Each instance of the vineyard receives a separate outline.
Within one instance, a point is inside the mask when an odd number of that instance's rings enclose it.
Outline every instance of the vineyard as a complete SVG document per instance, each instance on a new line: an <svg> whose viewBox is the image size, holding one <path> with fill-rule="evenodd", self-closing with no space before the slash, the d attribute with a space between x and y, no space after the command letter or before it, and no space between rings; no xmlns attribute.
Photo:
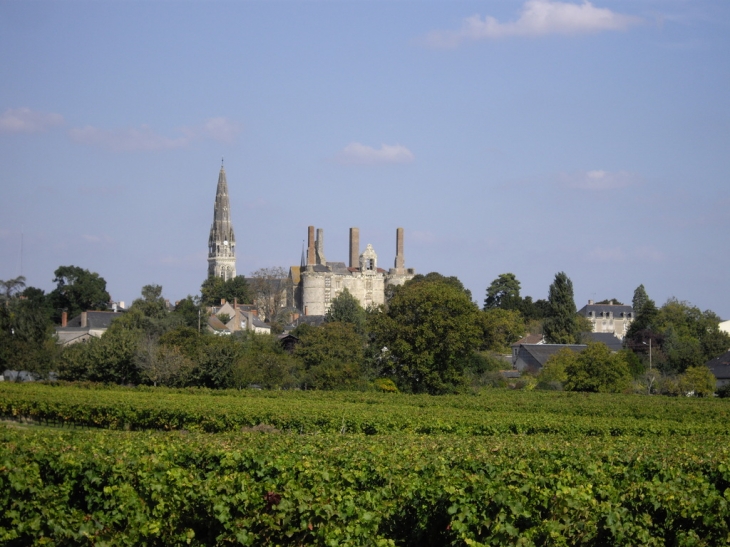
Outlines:
<svg viewBox="0 0 730 547"><path fill-rule="evenodd" d="M0 427L0 545L227 545L718 545L730 542L730 407L725 400L597 395L551 392L488 391L478 395L437 397L366 393L169 390L0 384L0 412L6 419Z"/></svg>

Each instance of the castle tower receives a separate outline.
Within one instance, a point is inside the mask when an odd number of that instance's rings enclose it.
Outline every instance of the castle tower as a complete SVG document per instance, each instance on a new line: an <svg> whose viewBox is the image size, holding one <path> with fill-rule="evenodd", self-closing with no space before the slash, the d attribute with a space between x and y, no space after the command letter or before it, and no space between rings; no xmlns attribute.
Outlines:
<svg viewBox="0 0 730 547"><path fill-rule="evenodd" d="M222 165L218 180L214 211L214 217L209 236L208 277L220 277L227 281L236 276L235 251L235 237L230 218L230 205L229 201L226 174Z"/></svg>

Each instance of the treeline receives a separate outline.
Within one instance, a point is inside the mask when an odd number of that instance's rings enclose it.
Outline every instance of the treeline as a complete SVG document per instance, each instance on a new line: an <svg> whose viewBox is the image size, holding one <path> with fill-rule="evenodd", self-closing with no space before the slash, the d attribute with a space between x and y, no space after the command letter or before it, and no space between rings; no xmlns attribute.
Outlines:
<svg viewBox="0 0 730 547"><path fill-rule="evenodd" d="M592 324L576 312L572 282L563 271L557 274L544 301L520 296L520 285L514 274L502 274L490 284L482 310L473 301L471 294L458 279L434 273L419 275L402 286L388 287L386 306L365 310L347 290L334 299L322 326L299 325L292 333L298 340L292 353L284 350L277 336L240 332L221 337L199 327L206 324L208 305L223 297L249 303L256 299L256 290L241 277L225 282L209 278L201 287L202 298L189 296L170 308L159 285L147 285L128 311L114 321L102 337L61 348L54 341L53 321L63 309L70 313L106 308L109 298L103 277L70 265L55 271L57 288L49 294L25 285L22 278L5 282L0 317L0 368L29 371L44 379L52 372L61 380L178 387L293 389L370 389L439 394L507 384L499 370L511 369L510 345L529 332L542 333L549 343L580 343ZM711 379L704 363L730 348L730 336L718 330L719 317L673 298L658 310L641 286L636 292L633 303L637 316L629 332L626 349L614 355L602 344L592 345L582 356L563 354L555 357L536 379L528 376L514 382L514 387L598 391L620 391L709 394ZM282 288L280 268L257 272L265 289ZM265 312L276 326L287 310L278 305ZM688 372L705 375L692 385L680 381Z"/></svg>

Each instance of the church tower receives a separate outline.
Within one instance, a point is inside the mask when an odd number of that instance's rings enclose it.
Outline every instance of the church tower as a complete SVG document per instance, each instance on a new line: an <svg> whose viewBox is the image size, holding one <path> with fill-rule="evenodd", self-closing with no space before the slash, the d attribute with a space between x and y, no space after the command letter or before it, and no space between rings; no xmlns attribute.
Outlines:
<svg viewBox="0 0 730 547"><path fill-rule="evenodd" d="M230 218L230 210L226 174L222 165L218 180L214 211L214 219L211 227L209 239L208 272L209 277L215 276L228 280L236 276L235 251L235 237Z"/></svg>

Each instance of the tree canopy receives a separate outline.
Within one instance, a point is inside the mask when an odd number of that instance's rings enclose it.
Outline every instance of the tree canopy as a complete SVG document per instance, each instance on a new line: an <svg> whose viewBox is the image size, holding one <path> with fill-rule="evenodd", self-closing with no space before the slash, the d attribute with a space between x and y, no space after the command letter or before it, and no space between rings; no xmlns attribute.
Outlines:
<svg viewBox="0 0 730 547"><path fill-rule="evenodd" d="M479 326L480 311L464 290L455 283L443 280L429 281L424 279L407 283L394 293L386 311L372 316L369 325L374 337L374 342L383 354L383 372L398 379L402 387L414 392L442 393L453 389L460 381L465 362L480 344L483 330Z"/></svg>
<svg viewBox="0 0 730 547"><path fill-rule="evenodd" d="M236 301L240 304L249 304L253 303L251 290L246 280L243 276L237 276L227 280L220 277L211 276L206 279L201 286L201 300L203 305L210 306L216 306L220 305L222 299L232 303Z"/></svg>
<svg viewBox="0 0 730 547"><path fill-rule="evenodd" d="M351 323L359 334L364 334L366 317L366 313L356 298L346 288L332 300L331 305L325 316L325 323L336 322Z"/></svg>
<svg viewBox="0 0 730 547"><path fill-rule="evenodd" d="M612 353L604 343L592 343L571 362L567 363L565 367L566 380L564 386L566 390L575 391L602 392L616 393L625 391L629 388L632 378L628 366L623 355L619 353Z"/></svg>
<svg viewBox="0 0 730 547"><path fill-rule="evenodd" d="M564 272L559 272L550 286L548 299L549 309L548 314L543 324L545 338L549 343L564 344L572 344L577 342L580 331L580 326L577 321L577 311L574 300L573 286L572 282Z"/></svg>
<svg viewBox="0 0 730 547"><path fill-rule="evenodd" d="M83 311L98 310L107 310L111 298L106 289L106 281L97 273L75 266L61 266L54 272L56 287L48 296L54 311L54 319L59 320L63 309L67 311L69 318L78 315Z"/></svg>
<svg viewBox="0 0 730 547"><path fill-rule="evenodd" d="M516 278L515 274L511 273L505 273L499 275L490 285L487 290L484 305L484 310L499 308L507 310L516 310L520 309L521 302L520 291L520 283Z"/></svg>

